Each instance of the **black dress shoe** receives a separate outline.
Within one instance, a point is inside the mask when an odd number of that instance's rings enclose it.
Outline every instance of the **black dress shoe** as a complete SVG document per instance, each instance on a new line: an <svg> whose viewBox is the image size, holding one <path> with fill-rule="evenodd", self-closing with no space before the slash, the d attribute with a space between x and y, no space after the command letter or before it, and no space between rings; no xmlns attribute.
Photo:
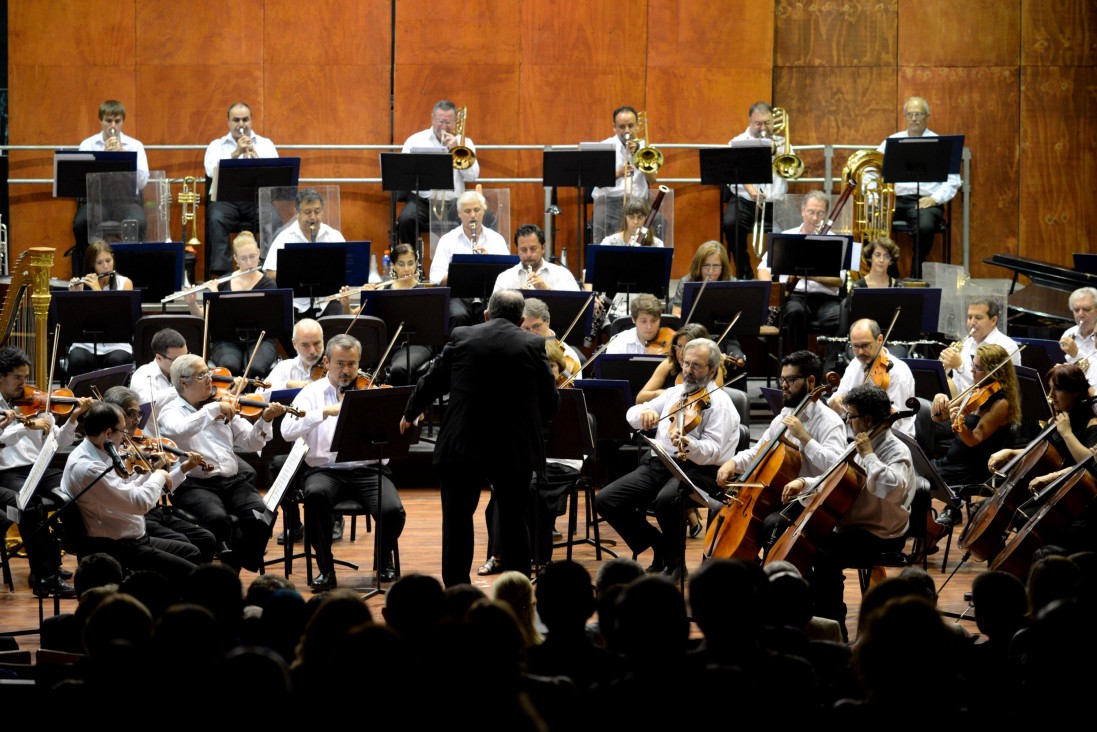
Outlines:
<svg viewBox="0 0 1097 732"><path fill-rule="evenodd" d="M57 576L64 580L70 580L73 576L73 572L69 571L62 567L57 568Z"/></svg>
<svg viewBox="0 0 1097 732"><path fill-rule="evenodd" d="M379 578L381 582L393 582L396 578L396 571L393 563L390 559L386 564L379 572Z"/></svg>
<svg viewBox="0 0 1097 732"><path fill-rule="evenodd" d="M686 579L688 579L689 574L688 569L683 561L682 563L672 567L668 566L664 571L664 573L670 580L674 584L680 584Z"/></svg>
<svg viewBox="0 0 1097 732"><path fill-rule="evenodd" d="M293 532L292 539L292 543L296 544L302 541L303 537L303 527L299 527ZM278 545L284 545L285 543L286 532L284 529L279 535L276 540Z"/></svg>
<svg viewBox="0 0 1097 732"><path fill-rule="evenodd" d="M335 571L321 574L314 579L310 586L313 592L321 592L333 589L337 586Z"/></svg>
<svg viewBox="0 0 1097 732"><path fill-rule="evenodd" d="M961 523L962 517L959 509L949 506L948 505L936 518L936 523L940 524L947 527L953 527L958 524Z"/></svg>
<svg viewBox="0 0 1097 732"><path fill-rule="evenodd" d="M35 596L41 598L45 598L56 596L63 598L76 598L75 588L55 575L38 581L32 591Z"/></svg>

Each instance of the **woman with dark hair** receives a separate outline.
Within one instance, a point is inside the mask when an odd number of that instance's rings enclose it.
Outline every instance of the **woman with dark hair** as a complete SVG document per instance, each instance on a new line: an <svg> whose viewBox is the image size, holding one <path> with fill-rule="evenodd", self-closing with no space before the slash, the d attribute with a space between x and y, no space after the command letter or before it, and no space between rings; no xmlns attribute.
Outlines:
<svg viewBox="0 0 1097 732"><path fill-rule="evenodd" d="M113 250L106 241L100 239L91 243L85 253L84 269L87 274L81 278L74 278L70 283L69 289L73 291L131 291L134 285L129 278L115 271ZM70 377L99 369L122 365L133 362L132 344L128 343L75 343L69 348L67 373Z"/></svg>
<svg viewBox="0 0 1097 732"><path fill-rule="evenodd" d="M883 288L897 286L897 279L889 274L890 268L898 262L900 251L894 241L886 237L880 237L867 244L862 252L862 260L869 270L866 275L853 281L851 287Z"/></svg>

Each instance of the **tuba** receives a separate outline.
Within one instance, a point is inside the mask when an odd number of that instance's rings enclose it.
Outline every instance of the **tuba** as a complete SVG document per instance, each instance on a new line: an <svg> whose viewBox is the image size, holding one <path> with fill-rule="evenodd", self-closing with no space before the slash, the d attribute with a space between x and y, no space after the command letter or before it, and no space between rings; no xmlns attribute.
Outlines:
<svg viewBox="0 0 1097 732"><path fill-rule="evenodd" d="M457 110L456 119L455 133L458 139L457 145L450 149L452 160L452 168L459 170L464 170L470 168L476 161L476 155L474 151L465 145L465 126L467 114L467 107L463 106Z"/></svg>
<svg viewBox="0 0 1097 732"><path fill-rule="evenodd" d="M632 161L636 168L647 175L656 174L664 163L664 155L656 148L649 143L646 147L637 150L633 156ZM648 141L648 124L646 112L640 112L637 116L637 138Z"/></svg>
<svg viewBox="0 0 1097 732"><path fill-rule="evenodd" d="M843 178L847 186L852 186L853 209L852 233L854 240L864 243L890 235L893 214L895 209L894 185L883 182L882 173L883 154L874 149L857 151L851 155L843 171Z"/></svg>
<svg viewBox="0 0 1097 732"><path fill-rule="evenodd" d="M196 247L202 245L197 236L197 223L196 219L197 207L201 199L201 194L195 191L196 178L188 176L183 178L183 189L178 196L178 200L182 208L182 237L186 237L187 224L191 223L192 237L186 242L189 247Z"/></svg>
<svg viewBox="0 0 1097 732"><path fill-rule="evenodd" d="M804 161L792 151L789 132L788 112L782 107L773 107L773 124L774 136L782 136L784 141L781 150L775 157L772 163L773 170L779 177L787 179L798 179L804 172Z"/></svg>

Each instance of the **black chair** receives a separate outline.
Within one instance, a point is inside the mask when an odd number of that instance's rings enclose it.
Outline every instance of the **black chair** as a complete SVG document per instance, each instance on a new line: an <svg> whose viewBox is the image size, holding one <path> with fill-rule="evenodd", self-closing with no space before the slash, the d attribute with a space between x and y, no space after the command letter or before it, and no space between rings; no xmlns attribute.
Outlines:
<svg viewBox="0 0 1097 732"><path fill-rule="evenodd" d="M371 516L366 505L355 499L340 499L334 505L332 509L333 516L351 518L350 542L356 542L356 521L358 516L365 516L367 524L367 533L372 529ZM308 522L306 519L304 537L304 555L306 563L306 583L311 585L313 578L313 559L312 546L308 529ZM399 547L398 542L394 543L393 556L394 566L397 580L401 575ZM333 557L333 564L356 570L360 567L357 564ZM378 561L379 549L379 535L375 533L374 552L374 570Z"/></svg>
<svg viewBox="0 0 1097 732"><path fill-rule="evenodd" d="M952 199L944 205L942 219L934 229L934 239L938 235L942 235L942 263L951 263L951 213ZM896 234L905 234L911 237L912 247L915 231L906 221L892 220L892 231ZM932 249L933 241L924 249L928 254Z"/></svg>
<svg viewBox="0 0 1097 732"><path fill-rule="evenodd" d="M185 340L190 353L199 354L203 353L203 342L204 322L202 318L190 315L161 314L144 316L139 319L135 325L134 344L134 361L138 366L147 363L153 359L155 355L151 348L151 342L155 334L165 328L171 328L179 332Z"/></svg>
<svg viewBox="0 0 1097 732"><path fill-rule="evenodd" d="M365 316L336 315L322 317L318 319L323 331L325 344L334 336L346 333L356 338L361 342L360 368L367 369L376 365L388 344L387 328L384 321L374 316Z"/></svg>
<svg viewBox="0 0 1097 732"><path fill-rule="evenodd" d="M731 399L739 415L740 422L739 431L739 439L736 450L737 452L749 447L750 439L750 403L746 393L740 390L729 387L724 387L723 390Z"/></svg>
<svg viewBox="0 0 1097 732"><path fill-rule="evenodd" d="M910 551L886 552L880 553L850 568L857 569L862 596L868 590L874 569L878 567L890 567L901 568L920 565L926 570L928 565L926 539L926 528L932 512L930 483L925 479L917 476L913 494L910 504L910 518L905 538L913 540Z"/></svg>

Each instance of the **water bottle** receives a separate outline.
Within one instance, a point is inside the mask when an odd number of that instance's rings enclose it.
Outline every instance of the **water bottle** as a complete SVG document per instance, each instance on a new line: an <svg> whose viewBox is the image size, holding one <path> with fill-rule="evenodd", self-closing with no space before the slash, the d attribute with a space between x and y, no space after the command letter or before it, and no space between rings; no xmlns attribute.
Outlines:
<svg viewBox="0 0 1097 732"><path fill-rule="evenodd" d="M368 281L371 284L377 284L381 282L381 277L377 268L377 264L376 255L371 254L370 259L370 267Z"/></svg>
<svg viewBox="0 0 1097 732"><path fill-rule="evenodd" d="M567 251L566 247L561 248L560 261L560 265L566 269L568 266L567 255Z"/></svg>
<svg viewBox="0 0 1097 732"><path fill-rule="evenodd" d="M390 253L389 250L385 250L382 261L382 271L384 279L388 280L392 278L391 263Z"/></svg>

